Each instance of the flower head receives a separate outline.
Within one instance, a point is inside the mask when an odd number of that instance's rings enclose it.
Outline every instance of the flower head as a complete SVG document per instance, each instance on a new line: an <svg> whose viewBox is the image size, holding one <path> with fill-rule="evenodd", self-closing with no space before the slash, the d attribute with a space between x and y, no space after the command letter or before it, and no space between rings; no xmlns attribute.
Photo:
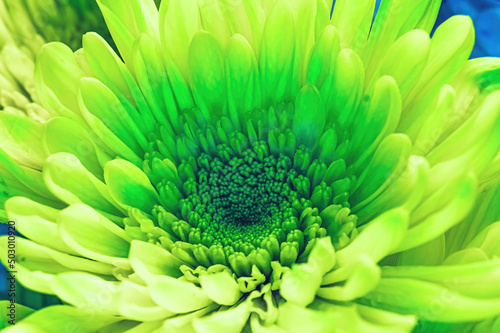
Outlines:
<svg viewBox="0 0 500 333"><path fill-rule="evenodd" d="M4 209L27 239L19 239L19 280L28 288L60 297L67 305L49 307L33 314L9 330L15 332L35 326L50 331L63 331L73 324L85 331L206 332L274 331L279 332L410 332L417 322L475 322L500 314L500 295L494 273L499 267L496 248L479 245L498 238L495 225L484 229L469 215L480 192L499 178L500 123L499 60L494 58L467 61L475 39L470 18L460 16L449 19L429 38L440 1L383 1L372 25L375 1L337 1L331 21L327 4L321 0L239 1L163 1L158 11L153 1L124 1L98 0L99 4L120 56L96 32L84 35L83 48L75 52L62 43L46 44L38 56L35 73L38 98L51 116L43 121L2 113L1 171L9 196ZM459 260L461 249L478 246L484 253L483 260ZM467 244L458 244L464 237L459 222L477 227L478 236ZM446 292L454 297L437 310L431 305ZM444 249L445 239L456 244Z"/></svg>

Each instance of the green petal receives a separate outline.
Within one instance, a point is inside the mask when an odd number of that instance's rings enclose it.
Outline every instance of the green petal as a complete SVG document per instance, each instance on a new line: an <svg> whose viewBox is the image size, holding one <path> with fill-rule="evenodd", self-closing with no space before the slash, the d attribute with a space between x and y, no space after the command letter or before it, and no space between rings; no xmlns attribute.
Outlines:
<svg viewBox="0 0 500 333"><path fill-rule="evenodd" d="M106 183L113 199L125 208L134 207L148 213L152 210L155 204L158 204L158 194L152 186L148 178L143 171L128 161L117 159L106 163L104 170Z"/></svg>
<svg viewBox="0 0 500 333"><path fill-rule="evenodd" d="M367 256L362 256L348 266L339 269L327 275L323 278L322 285L326 285L332 283L332 279L337 279L340 274L340 276L344 274L341 270L350 270L350 272L346 274L347 278L342 286L323 286L317 291L317 295L322 298L337 301L349 301L363 296L375 288L380 278L380 269L372 259Z"/></svg>
<svg viewBox="0 0 500 333"><path fill-rule="evenodd" d="M248 41L242 35L235 35L230 39L226 50L225 65L225 72L227 84L227 89L229 116L236 129L245 124L248 117L248 112L255 108L260 108L262 103L261 100L260 79L257 62L255 55Z"/></svg>
<svg viewBox="0 0 500 333"><path fill-rule="evenodd" d="M285 271L282 280L280 288L280 293L287 301L298 305L305 306L311 303L314 299L317 291L320 287L323 275L334 267L335 263L335 252L329 237L325 237L318 240L314 246L308 258L308 262L303 264L294 264L290 270Z"/></svg>
<svg viewBox="0 0 500 333"><path fill-rule="evenodd" d="M227 4L223 1L199 0L198 4L200 12L201 21L203 22L203 30L207 31L217 39L220 44L225 47L228 39L233 35L232 29L227 19L226 8L229 4Z"/></svg>
<svg viewBox="0 0 500 333"><path fill-rule="evenodd" d="M46 126L29 118L2 112L0 115L0 136L2 139L0 143L0 148L11 157L17 161L21 165L36 169L40 169L42 163L46 156L46 154L39 141Z"/></svg>
<svg viewBox="0 0 500 333"><path fill-rule="evenodd" d="M288 303L296 304L302 306L306 306L314 300L316 293L320 286L322 278L322 273L315 265L299 264L295 264L291 270L285 272L283 276L280 288L280 293L282 297L286 299Z"/></svg>
<svg viewBox="0 0 500 333"><path fill-rule="evenodd" d="M235 304L240 298L242 294L239 289L238 284L227 270L213 274L208 274L210 273L200 275L200 282L202 289L206 292L207 296L215 302L222 305L231 306Z"/></svg>
<svg viewBox="0 0 500 333"><path fill-rule="evenodd" d="M442 234L454 225L462 220L473 206L477 189L477 180L471 176L466 176L456 186L455 191L450 191L456 195L447 206L435 213L429 216L415 226L409 229L401 245L397 248L396 252L403 251L423 244L437 237Z"/></svg>
<svg viewBox="0 0 500 333"><path fill-rule="evenodd" d="M241 332L247 321L250 314L250 310L248 305L246 302L227 310L222 310L213 314L195 320L193 324L194 327L198 333L216 333L220 332L235 333Z"/></svg>
<svg viewBox="0 0 500 333"><path fill-rule="evenodd" d="M380 5L378 10L367 42L363 50L363 58L365 62L367 71L367 77L371 78L375 68L380 62L389 48L399 36L403 35L409 31L417 28L419 23L428 13L426 13L428 6L434 2L439 2L436 0L431 0L417 1L403 4L397 0L385 1Z"/></svg>
<svg viewBox="0 0 500 333"><path fill-rule="evenodd" d="M182 276L182 274L179 268L183 263L180 261L169 252L156 245L141 241L132 241L131 243L129 257L130 263L135 272L146 282L153 282L155 276L160 276L164 275L174 277L176 278Z"/></svg>
<svg viewBox="0 0 500 333"><path fill-rule="evenodd" d="M23 285L32 290L43 293L54 294L50 283L57 273L73 271L85 271L103 275L111 275L113 267L107 264L66 254L32 242L19 237L16 241L18 247L17 252L16 265L17 277ZM6 268L8 263L7 258L7 245L8 247L7 236L0 238L0 247L6 255L1 255L0 257Z"/></svg>
<svg viewBox="0 0 500 333"><path fill-rule="evenodd" d="M36 311L28 307L16 303L15 305L16 311L15 315L16 321L17 322L21 321L23 319L34 312ZM3 329L7 327L9 321L13 320L12 319L7 311L4 311L0 316L0 329ZM8 308L11 304L10 300L3 300L1 301L0 302L0 307L4 308Z"/></svg>
<svg viewBox="0 0 500 333"><path fill-rule="evenodd" d="M148 288L151 296L156 303L168 310L175 313L186 313L204 308L212 304L212 301L202 289L189 282L182 281L172 277L166 276L156 276L149 285Z"/></svg>
<svg viewBox="0 0 500 333"><path fill-rule="evenodd" d="M315 40L315 24L317 14L318 1L302 0L297 0L289 2L293 15L294 33L296 41L295 44L293 66L294 67L292 81L292 93L295 95L300 89L302 84L306 81L307 69L307 63L310 56L310 52Z"/></svg>
<svg viewBox="0 0 500 333"><path fill-rule="evenodd" d="M411 143L408 137L402 134L391 134L382 141L376 151L370 163L360 176L357 184L358 188L352 195L352 202L356 204L360 203L371 195L382 192L387 189L397 175L404 170L404 166L407 162L411 147Z"/></svg>
<svg viewBox="0 0 500 333"><path fill-rule="evenodd" d="M164 319L174 315L174 313L168 311L156 304L152 299L148 292L147 287L126 281L123 281L120 286L121 290L120 296L117 302L117 306L120 313L124 317L142 322L142 321L147 322ZM149 332L146 329L145 332Z"/></svg>
<svg viewBox="0 0 500 333"><path fill-rule="evenodd" d="M434 111L423 124L415 140L413 151L417 154L424 156L430 152L435 146L439 139L443 130L442 129L448 127L448 119L451 115L450 113L453 111L456 104L456 91L450 85L444 85L440 91L437 100L434 104L431 104ZM437 128L443 128L440 130Z"/></svg>
<svg viewBox="0 0 500 333"><path fill-rule="evenodd" d="M398 254L396 263L398 266L413 265L439 265L443 263L445 257L446 245L447 240L443 234L424 244L417 247L412 248L408 250Z"/></svg>
<svg viewBox="0 0 500 333"><path fill-rule="evenodd" d="M322 32L319 38L312 49L308 65L307 82L321 90L321 88L330 70L334 68L337 57L340 50L340 45L339 34L334 26L328 25Z"/></svg>
<svg viewBox="0 0 500 333"><path fill-rule="evenodd" d="M95 176L102 179L102 165L110 159L109 152L104 151L102 146L98 146L94 141L96 138L92 139L85 128L80 124L67 118L57 117L49 120L46 125L44 140L48 153L53 154L63 152L72 154L78 158L86 168ZM63 136L64 140L60 140Z"/></svg>
<svg viewBox="0 0 500 333"><path fill-rule="evenodd" d="M121 228L95 211L90 207L83 204L74 204L60 212L57 221L60 228L60 232L66 243L74 250L84 256L96 260L104 262L111 263L115 261L119 258L127 258L130 245L130 239L122 228Z"/></svg>
<svg viewBox="0 0 500 333"><path fill-rule="evenodd" d="M4 332L11 333L40 333L63 332L69 329L77 329L86 332L94 332L101 328L119 320L118 318L97 313L84 309L80 309L76 312L74 307L65 305L58 305L45 308L35 312L16 324L4 330Z"/></svg>
<svg viewBox="0 0 500 333"><path fill-rule="evenodd" d="M376 149L380 143L386 136L394 131L399 121L401 113L401 98L396 81L391 76L382 76L375 82L372 94L362 102L356 117L360 119L353 124L353 129L350 152L353 159L358 158L353 167L364 168L366 164L365 162L368 158Z"/></svg>
<svg viewBox="0 0 500 333"><path fill-rule="evenodd" d="M427 63L430 45L430 39L428 34L421 30L413 30L400 37L389 49L376 70L372 78L372 83L381 76L386 75L392 76L397 82L403 100L407 97L408 93L412 90L415 84L420 77Z"/></svg>
<svg viewBox="0 0 500 333"><path fill-rule="evenodd" d="M188 62L188 48L195 33L199 31L199 26L200 18L198 4L193 1L188 1L174 0L172 1L162 1L160 5L160 15L159 19L160 25L160 35L163 50L169 53L182 73L186 78L188 74L187 66Z"/></svg>
<svg viewBox="0 0 500 333"><path fill-rule="evenodd" d="M262 80L262 89L264 96L264 106L269 105L272 101L279 100L283 100L289 97L292 90L293 64L295 48L293 16L290 7L286 1L279 1L273 8L267 19L264 30L262 40L262 47L260 55L259 66L261 70Z"/></svg>
<svg viewBox="0 0 500 333"><path fill-rule="evenodd" d="M43 46L37 58L35 76L37 83L37 88L40 90L38 95L43 106L57 114L63 115L73 119L78 119L79 111L77 98L78 94L78 82L84 75L83 71L81 70L71 49L62 43L50 43Z"/></svg>
<svg viewBox="0 0 500 333"><path fill-rule="evenodd" d="M462 69L470 54L474 43L474 30L470 17L462 16L454 16L438 27L431 40L431 45L429 57L427 64L419 80L414 86L403 107L406 111L403 115L401 122L398 129L407 133L413 137L421 127L421 119L425 119L434 109L428 106L439 92L440 87L447 83Z"/></svg>
<svg viewBox="0 0 500 333"><path fill-rule="evenodd" d="M260 320L258 315L254 313L254 314L251 315L250 319L251 331L254 333L285 333L288 332L274 324L272 325L263 325Z"/></svg>
<svg viewBox="0 0 500 333"><path fill-rule="evenodd" d="M408 225L408 213L401 209L397 208L386 212L379 216L369 223L366 226L358 236L345 248L337 252L338 261L340 265L345 265L350 262L356 260L363 255L367 256L375 262L377 262L396 248L402 241L406 233Z"/></svg>
<svg viewBox="0 0 500 333"><path fill-rule="evenodd" d="M0 53L0 61L8 65L7 71L12 75L12 80L20 83L27 91L30 96L34 96L36 93L33 88L33 78L35 70L34 61L35 59L30 57L21 47L10 43L2 46ZM13 87L9 91L21 91Z"/></svg>
<svg viewBox="0 0 500 333"><path fill-rule="evenodd" d="M341 0L335 2L334 9L331 22L339 31L342 48L347 48L358 51L362 47L368 36L370 30L375 7L375 1L371 0Z"/></svg>
<svg viewBox="0 0 500 333"><path fill-rule="evenodd" d="M324 237L317 240L314 245L308 257L308 263L310 263L317 266L320 271L322 275L330 271L334 267L336 263L335 250L333 246L329 237Z"/></svg>
<svg viewBox="0 0 500 333"><path fill-rule="evenodd" d="M383 277L392 278L412 278L441 284L456 291L465 296L476 298L492 299L500 297L500 286L497 281L500 277L500 260L494 259L489 261L457 265L445 265L433 267L419 266L410 266L384 267L382 271Z"/></svg>
<svg viewBox="0 0 500 333"><path fill-rule="evenodd" d="M332 324L337 332L387 333L409 333L415 322L414 318L407 316L406 317L394 315L390 316L385 315L384 319L379 318L371 320L371 317L364 318L362 315L366 314L366 310L359 311L357 305L345 306L341 306L325 302L320 301L313 303L312 308L303 308L287 302L283 304L279 307L279 316L277 322L278 326L287 332L294 333L308 332L315 333L320 333L332 331ZM376 314L381 315L386 314L381 311Z"/></svg>
<svg viewBox="0 0 500 333"><path fill-rule="evenodd" d="M158 11L153 0L127 0L118 2L110 0L99 0L98 3L114 40L122 53L123 50L130 51L131 45L119 45L120 37L121 33L119 31L122 27L128 30L131 36L136 37L142 33L146 33L154 37L158 38ZM116 25L113 19L109 16L108 11L116 13L123 25Z"/></svg>
<svg viewBox="0 0 500 333"><path fill-rule="evenodd" d="M103 315L113 315L118 314L119 286L116 282L112 282L106 281L94 275L86 273L71 272L67 273L58 274L51 282L52 289L63 301L81 308L83 307ZM91 300L95 297L95 301Z"/></svg>
<svg viewBox="0 0 500 333"><path fill-rule="evenodd" d="M91 78L83 78L80 83L80 91L82 104L88 112L102 121L120 140L137 154L141 155L142 151L146 150L148 145L147 141L144 135L138 125L131 116L126 108L111 90L98 80ZM84 112L84 118L88 121L88 117Z"/></svg>
<svg viewBox="0 0 500 333"><path fill-rule="evenodd" d="M193 325L195 320L204 316L217 308L217 305L214 304L207 307L197 311L188 314L182 315L178 315L170 319L165 320L159 332L178 333L197 333Z"/></svg>
<svg viewBox="0 0 500 333"><path fill-rule="evenodd" d="M56 208L62 207L62 206L58 199L49 191L43 180L42 173L38 170L22 166L0 149L0 160L2 163L2 168L0 168L0 174L9 192L11 192L9 196L23 196L38 202L49 205Z"/></svg>
<svg viewBox="0 0 500 333"><path fill-rule="evenodd" d="M17 230L26 237L41 245L46 246L65 253L76 254L71 248L67 246L62 237L59 235L56 220L59 211L51 207L43 205L35 201L22 197L14 197L7 200L5 204L5 208L8 213L9 219L15 221L20 221L16 226Z"/></svg>
<svg viewBox="0 0 500 333"><path fill-rule="evenodd" d="M487 254L489 258L493 258L496 256L498 257L500 253L500 248L499 244L500 236L500 221L495 223L494 223L482 231L472 240L468 246L468 248L472 248L476 247L481 249Z"/></svg>
<svg viewBox="0 0 500 333"><path fill-rule="evenodd" d="M136 40L133 47L134 55L133 59L135 75L141 91L151 110L157 122L168 128L173 124L176 125L178 121L177 107L174 98L169 81L164 78L166 74L159 53L157 44L154 39L147 35L143 34ZM167 109L167 112L170 124L163 111ZM154 119L150 119L151 123L155 123ZM152 130L154 126L149 129Z"/></svg>
<svg viewBox="0 0 500 333"><path fill-rule="evenodd" d="M293 120L293 130L296 136L298 144L304 144L308 147L313 147L320 137L323 132L326 120L325 113L325 107L321 97L317 89L313 85L308 84L301 89L296 99L295 108L295 112Z"/></svg>
<svg viewBox="0 0 500 333"><path fill-rule="evenodd" d="M356 108L362 96L364 90L365 74L363 62L355 52L349 49L344 49L339 52L336 60L335 65L330 67L330 71L321 90L321 94L327 108L326 113L328 116L328 122L338 122L341 126L345 127L353 121L356 113L351 111Z"/></svg>
<svg viewBox="0 0 500 333"><path fill-rule="evenodd" d="M94 132L103 143L116 155L111 157L120 156L134 162L137 165L141 165L142 161L134 151L130 149L127 145L110 130L102 120L97 117L87 110L87 109L80 93L79 100L80 106L83 115L85 119Z"/></svg>
<svg viewBox="0 0 500 333"><path fill-rule="evenodd" d="M76 203L84 203L98 210L111 214L119 216L123 213L117 208L118 206L110 196L107 189L106 185L98 179L84 167L76 157L70 154L64 153L58 153L48 157L44 164L43 173L45 182L54 195L63 201L70 205Z"/></svg>
<svg viewBox="0 0 500 333"><path fill-rule="evenodd" d="M265 17L264 12L261 7L261 3L252 1L246 2L231 2L221 1L220 4L225 14L225 19L229 24L232 29L231 35L240 34L247 40L257 55L259 52L260 44Z"/></svg>
<svg viewBox="0 0 500 333"><path fill-rule="evenodd" d="M485 166L498 152L500 145L496 139L500 137L499 133L500 127L500 114L498 110L500 107L500 92L496 92L489 95L479 107L477 112L473 115L428 154L426 158L432 164L436 164L460 156L466 151L482 144L487 147L492 146L488 150L489 154L483 153L481 164Z"/></svg>
<svg viewBox="0 0 500 333"><path fill-rule="evenodd" d="M125 76L130 74L122 60L102 37L95 33L89 32L83 36L83 56L92 74L92 76L99 80L117 95L127 99L130 103L134 103L133 95L129 87Z"/></svg>
<svg viewBox="0 0 500 333"><path fill-rule="evenodd" d="M221 46L217 40L210 34L206 32L200 32L195 34L189 48L188 60L192 91L195 100L206 120L213 118L217 119L226 112L225 99L226 95L224 77L224 68L223 51Z"/></svg>
<svg viewBox="0 0 500 333"><path fill-rule="evenodd" d="M455 322L474 321L490 317L496 315L500 310L500 298L490 299L477 299L464 296L452 289L446 288L433 283L413 279L397 278L383 278L373 292L364 297L365 301L373 306L388 310L393 312L405 314L413 314L424 320L447 322Z"/></svg>
<svg viewBox="0 0 500 333"><path fill-rule="evenodd" d="M420 203L425 194L429 170L429 166L427 162L424 158L416 156L411 156L408 161L406 170L387 188L382 191L378 191L374 193L364 201L358 204L352 209L358 218L359 223L363 223L370 218L379 214L385 210L400 206L404 207L408 211L413 211Z"/></svg>

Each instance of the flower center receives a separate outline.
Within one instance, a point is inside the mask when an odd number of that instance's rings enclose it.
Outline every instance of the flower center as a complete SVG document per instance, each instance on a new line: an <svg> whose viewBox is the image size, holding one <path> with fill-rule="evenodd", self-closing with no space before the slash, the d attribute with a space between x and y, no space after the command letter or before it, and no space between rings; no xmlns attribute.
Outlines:
<svg viewBox="0 0 500 333"><path fill-rule="evenodd" d="M200 158L200 168L196 185L197 191L192 193L188 196L187 201L193 205L195 212L204 217L201 222L206 226L204 233L211 236L213 240L212 244L221 244L225 246L248 243L259 246L262 239L274 233L278 233L286 211L291 206L291 202L297 193L291 189L293 179L298 175L292 168L291 160L286 156L267 156L260 161L253 150L249 149L244 151L241 157L234 156L226 163L219 157L211 158L204 153ZM228 152L224 146L218 150ZM224 159L230 159L229 154Z"/></svg>
<svg viewBox="0 0 500 333"><path fill-rule="evenodd" d="M273 271L271 262L278 262L282 266L289 266L296 262L305 261L318 238L330 236L336 249L345 247L356 234L357 218L351 214L349 200L355 178L349 174L341 149L337 152L335 136L339 136L334 125L326 126L317 144L311 145L307 139L308 131L296 136L292 127L294 109L288 103L265 110L255 110L237 127L225 116L215 124L208 124L185 113L178 126L160 129L160 140L152 140L153 151L145 156L144 170L158 191L161 205L156 205L151 214L151 223L144 227L148 217L142 216L128 222L135 229L139 224L150 242L158 243L194 269L202 269L217 265L229 267L239 278L253 276L255 268L267 278Z"/></svg>

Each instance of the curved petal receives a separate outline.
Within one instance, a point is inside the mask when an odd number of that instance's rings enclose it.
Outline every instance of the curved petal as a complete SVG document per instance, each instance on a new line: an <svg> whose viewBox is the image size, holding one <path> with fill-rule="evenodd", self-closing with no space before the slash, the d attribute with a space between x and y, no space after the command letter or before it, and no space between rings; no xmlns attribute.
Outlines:
<svg viewBox="0 0 500 333"><path fill-rule="evenodd" d="M169 311L176 313L186 313L204 308L213 303L211 299L207 296L206 292L189 282L187 282L168 276L156 276L149 284L148 289L152 298L155 302Z"/></svg>
<svg viewBox="0 0 500 333"><path fill-rule="evenodd" d="M150 181L143 171L130 162L121 159L117 159L106 163L104 170L105 180L112 198L124 208L133 207L137 208L144 212L149 213L158 202L158 194L151 184Z"/></svg>
<svg viewBox="0 0 500 333"><path fill-rule="evenodd" d="M112 263L120 258L127 258L131 240L124 230L103 216L98 213L90 207L83 204L74 204L69 207L61 211L57 219L59 227L59 231L67 244L75 251L86 257L107 263Z"/></svg>

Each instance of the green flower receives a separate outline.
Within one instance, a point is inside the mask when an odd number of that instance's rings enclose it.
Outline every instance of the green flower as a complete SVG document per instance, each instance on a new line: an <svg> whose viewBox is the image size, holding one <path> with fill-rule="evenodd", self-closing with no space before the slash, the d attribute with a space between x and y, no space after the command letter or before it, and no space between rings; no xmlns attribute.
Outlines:
<svg viewBox="0 0 500 333"><path fill-rule="evenodd" d="M375 1L337 1L331 21L325 0L210 1L163 1L158 12L153 0L99 0L99 4L120 56L96 33L85 34L82 49L74 52L61 42L43 46L34 69L39 100L49 115L45 122L7 113L0 114L0 171L6 190L5 211L26 238L17 239L17 279L30 290L57 295L66 305L48 307L30 315L4 332L67 332L77 329L84 332L411 332L415 325L453 330L454 322L496 329L500 312L500 291L498 287L500 226L497 184L500 172L500 60L492 57L467 61L474 42L472 22L466 17L451 17L429 39L440 1L383 1L372 26ZM0 241L0 257L6 265L7 238Z"/></svg>

